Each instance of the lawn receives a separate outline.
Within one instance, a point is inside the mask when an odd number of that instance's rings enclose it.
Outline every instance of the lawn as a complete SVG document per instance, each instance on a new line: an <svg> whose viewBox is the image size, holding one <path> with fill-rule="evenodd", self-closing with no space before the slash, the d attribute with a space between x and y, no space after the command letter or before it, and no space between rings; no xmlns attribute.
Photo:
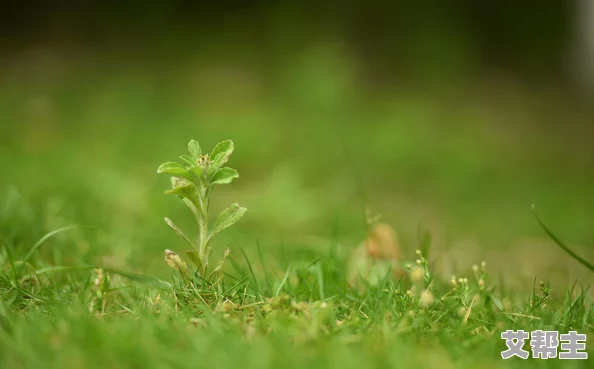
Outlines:
<svg viewBox="0 0 594 369"><path fill-rule="evenodd" d="M467 88L373 93L359 88L325 55L315 56L287 71L273 87L255 71L188 65L163 70L151 65L78 67L4 79L0 89L0 368L152 368L301 367L340 368L397 367L474 368L541 366L587 368L589 360L500 358L506 346L500 335L505 330L576 332L588 334L587 351L592 354L593 306L590 271L557 247L536 221L531 205L555 234L586 260L593 260L594 229L591 221L594 208L592 157L588 136L589 115L560 100L511 86L471 86ZM167 216L194 241L200 231L191 212L174 196L162 194L171 187L168 177L156 173L160 163L179 160L190 139L197 139L205 150L231 138L236 146L229 163L241 176L213 190L211 218L234 202L248 209L243 218L213 238L211 268L230 250L219 279L201 279L184 253L190 247L162 221ZM402 254L393 265L369 259L356 248L368 237L367 209L396 231L392 245ZM191 271L185 276L164 263L166 248L181 255ZM358 274L362 262L372 271Z"/></svg>

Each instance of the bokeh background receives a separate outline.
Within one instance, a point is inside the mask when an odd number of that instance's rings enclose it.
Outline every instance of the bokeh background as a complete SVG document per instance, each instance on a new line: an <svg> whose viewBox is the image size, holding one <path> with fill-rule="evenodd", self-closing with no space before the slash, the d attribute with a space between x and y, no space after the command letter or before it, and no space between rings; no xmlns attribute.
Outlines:
<svg viewBox="0 0 594 369"><path fill-rule="evenodd" d="M3 241L24 250L48 231L71 224L91 225L100 229L60 233L41 248L42 257L54 264L92 263L160 276L170 274L162 260L165 247L181 252L187 247L162 221L169 216L188 233L197 232L192 216L178 199L162 195L170 180L155 173L159 164L184 154L188 140L197 139L207 151L223 139L233 139L237 148L229 164L240 172L240 179L215 191L214 210L236 201L250 209L245 217L215 241L215 257L227 246L238 256L240 247L256 258L258 246L271 268L332 250L345 259L365 235L364 208L369 207L397 230L405 257L412 258L425 230L432 232L431 258L446 277L485 259L491 271L510 283L530 288L535 275L561 289L567 282L590 275L549 241L534 219L531 204L558 236L592 261L594 257L594 150L592 146L594 115L594 2L582 0L548 2L404 1L140 1L54 2L4 0L0 2L0 227Z"/></svg>

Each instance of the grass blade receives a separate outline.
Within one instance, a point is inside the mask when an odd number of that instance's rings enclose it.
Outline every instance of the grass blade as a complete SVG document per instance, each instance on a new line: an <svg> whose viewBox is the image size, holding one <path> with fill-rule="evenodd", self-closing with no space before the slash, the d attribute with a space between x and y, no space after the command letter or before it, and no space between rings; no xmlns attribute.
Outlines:
<svg viewBox="0 0 594 369"><path fill-rule="evenodd" d="M71 226L66 226L55 230L48 233L41 238L29 251L21 261L26 262L31 258L35 252L45 241L53 236L62 232L76 228L95 228L97 227L82 225L69 225Z"/></svg>
<svg viewBox="0 0 594 369"><path fill-rule="evenodd" d="M281 282L276 291L274 296L277 297L280 293L280 292L287 281L290 275L292 265L289 265Z"/></svg>
<svg viewBox="0 0 594 369"><path fill-rule="evenodd" d="M169 287L168 283L164 282L157 278L149 276L134 273L112 268L106 267L108 268L101 268L106 272L119 275L134 281L150 285L157 287ZM38 275L45 275L49 274L73 271L81 271L92 270L100 268L95 266L54 266L50 267L47 267L36 270L31 274Z"/></svg>
<svg viewBox="0 0 594 369"><path fill-rule="evenodd" d="M594 271L594 266L586 260L581 257L574 252L555 236L544 224L538 216L535 210L534 206L532 206L533 213L537 221L550 238L564 251L581 264L591 271Z"/></svg>
<svg viewBox="0 0 594 369"><path fill-rule="evenodd" d="M255 275L252 268L251 264L243 248L240 248L241 251L245 259L254 282L255 283L256 291L259 295L260 291L259 286Z"/></svg>
<svg viewBox="0 0 594 369"><path fill-rule="evenodd" d="M259 241L257 241L257 247L259 259L261 264L268 287L268 291L272 292L272 288L270 280L268 276L268 272L267 272L266 268L261 251Z"/></svg>

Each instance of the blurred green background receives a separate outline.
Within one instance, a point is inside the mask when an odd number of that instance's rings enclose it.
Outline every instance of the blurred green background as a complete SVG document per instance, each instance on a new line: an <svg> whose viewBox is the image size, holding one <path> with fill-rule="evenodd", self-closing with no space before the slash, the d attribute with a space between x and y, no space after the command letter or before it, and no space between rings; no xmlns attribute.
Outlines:
<svg viewBox="0 0 594 369"><path fill-rule="evenodd" d="M587 273L548 240L532 216L532 203L555 233L586 257L594 260L593 113L587 64L588 40L580 31L580 2L501 2L481 4L465 1L382 2L162 1L101 2L80 4L4 1L0 5L0 231L3 239L24 250L48 231L73 223L99 227L57 236L40 250L45 259L57 264L93 263L162 276L170 273L162 260L165 247L182 253L186 245L162 222L167 215L188 233L197 232L192 216L178 199L162 195L170 180L155 173L159 163L178 159L193 137L208 151L219 141L232 138L237 148L229 164L240 172L240 179L216 190L213 207L219 210L236 201L250 210L233 229L224 232L214 244L216 257L228 246L236 256L240 247L255 258L258 244L272 267L335 248L343 258L365 237L364 209L368 206L396 228L406 257L413 258L423 230L433 234L432 259L446 276L485 259L493 272L518 283L551 277L559 287Z"/></svg>

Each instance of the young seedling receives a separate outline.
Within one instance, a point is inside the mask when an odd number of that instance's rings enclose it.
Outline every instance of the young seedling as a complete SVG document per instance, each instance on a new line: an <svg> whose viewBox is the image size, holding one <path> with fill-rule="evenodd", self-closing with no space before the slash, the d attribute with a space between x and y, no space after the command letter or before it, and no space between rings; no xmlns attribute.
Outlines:
<svg viewBox="0 0 594 369"><path fill-rule="evenodd" d="M228 160L234 149L234 143L229 140L218 143L210 154L202 155L199 143L192 139L188 145L189 155L184 155L180 157L186 165L181 165L175 162L165 162L158 168L157 173L164 173L172 175L171 180L172 188L164 193L177 195L190 209L194 215L199 227L199 242L198 247L169 219L165 217L165 222L185 241L192 246L192 250L187 251L186 254L192 263L196 266L196 270L203 279L218 273L223 266L224 258L211 273L207 275L209 260L212 250L209 243L215 235L234 224L244 215L247 210L236 203L221 212L218 216L212 229L209 228L209 205L214 186L220 184L227 184L238 177L238 172L234 169L224 166ZM167 264L180 271L183 275L187 275L186 265L181 258L170 250L166 250L165 257ZM225 250L226 259L229 250Z"/></svg>

